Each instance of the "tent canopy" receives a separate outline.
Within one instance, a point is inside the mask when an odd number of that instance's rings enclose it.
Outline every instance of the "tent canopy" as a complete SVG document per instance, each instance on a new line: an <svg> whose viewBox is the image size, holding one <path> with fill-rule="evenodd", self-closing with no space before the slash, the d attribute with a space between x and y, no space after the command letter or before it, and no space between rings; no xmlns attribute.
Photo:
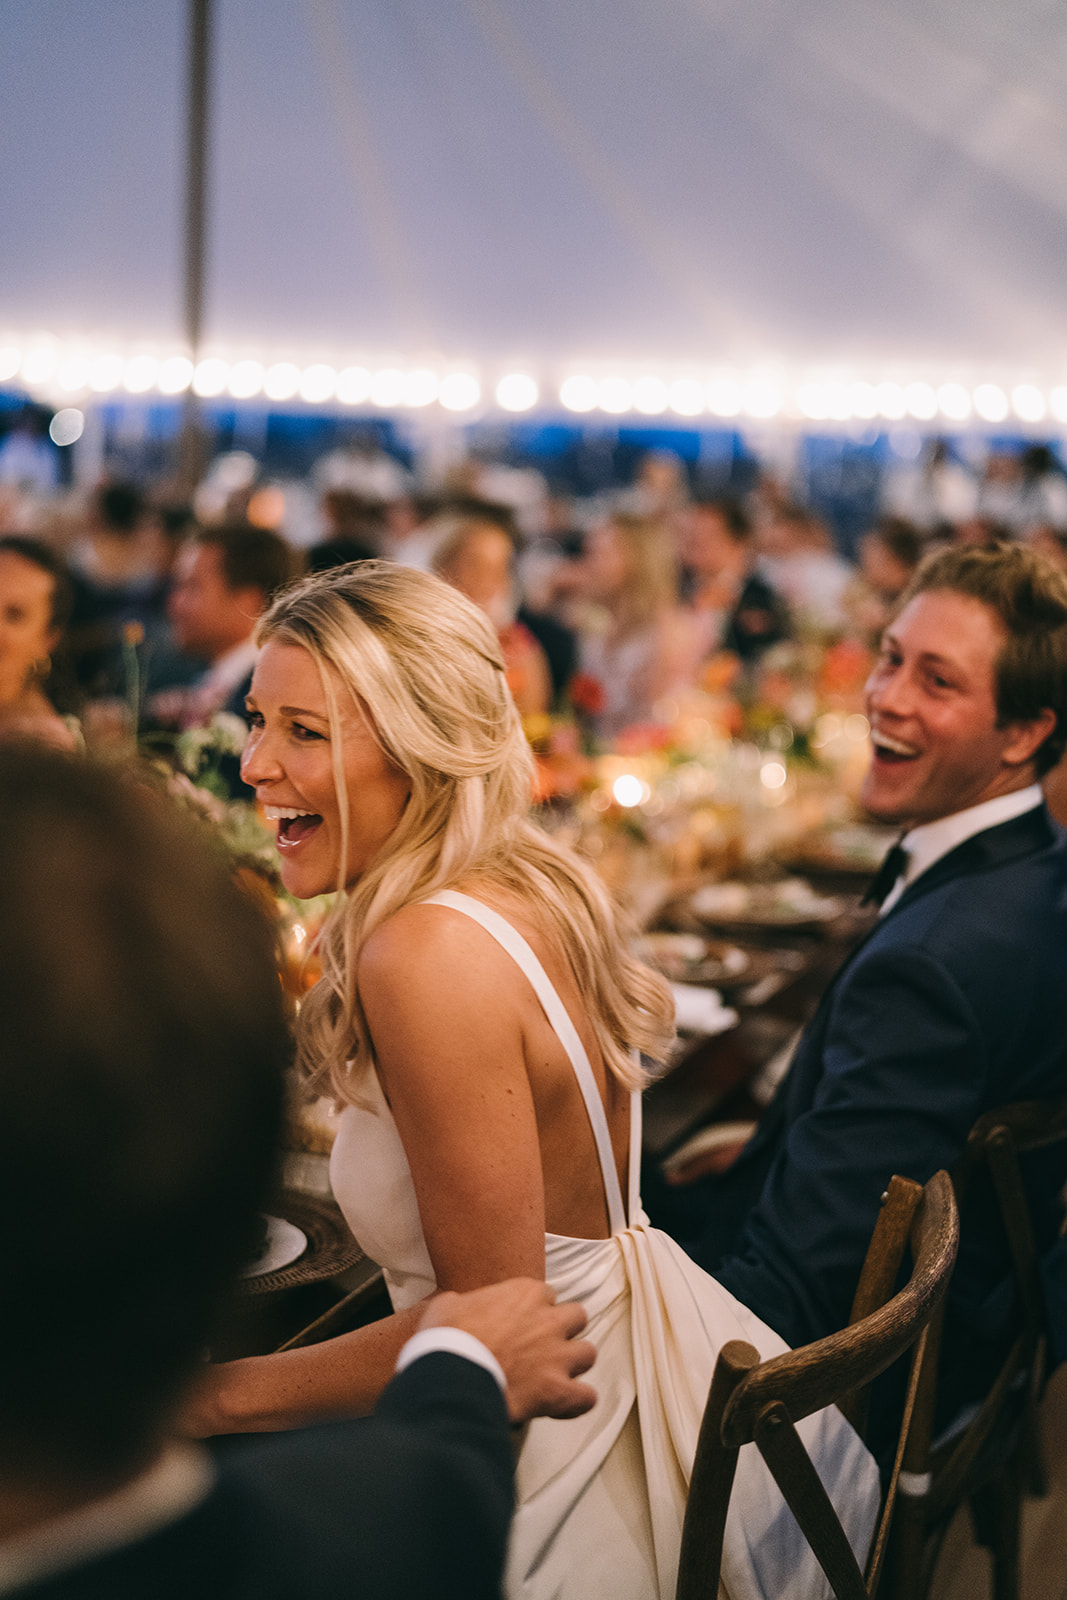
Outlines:
<svg viewBox="0 0 1067 1600"><path fill-rule="evenodd" d="M565 372L586 363L628 371L773 365L882 374L1067 381L1067 10L1047 0L594 0L216 0L206 341L229 358L452 360ZM0 332L179 346L186 6L175 0L9 0L0 9L0 101L4 108L0 201L5 221Z"/></svg>

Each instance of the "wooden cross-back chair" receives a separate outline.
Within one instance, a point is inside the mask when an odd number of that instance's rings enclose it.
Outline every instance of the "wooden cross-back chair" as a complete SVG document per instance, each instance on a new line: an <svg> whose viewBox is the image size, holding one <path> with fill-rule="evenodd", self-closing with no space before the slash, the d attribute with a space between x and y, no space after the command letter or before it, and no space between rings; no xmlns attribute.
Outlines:
<svg viewBox="0 0 1067 1600"><path fill-rule="evenodd" d="M934 1439L942 1310L930 1327L928 1356L917 1394L913 1421L904 1459L891 1565L893 1600L920 1600L928 1593L942 1539L959 1505L970 1503L976 1541L990 1549L994 1600L1017 1600L1019 1589L1019 1541L1022 1494L1027 1483L1040 1491L1042 1477L1036 1413L1046 1374L1046 1326L1039 1260L1018 1157L1067 1138L1067 1100L1016 1103L984 1115L971 1130L965 1152L953 1180L966 1231L966 1196L976 1176L984 1168L991 1179L1008 1244L1019 1312L1018 1332L982 1402L964 1426L949 1430L941 1443Z"/></svg>
<svg viewBox="0 0 1067 1600"><path fill-rule="evenodd" d="M940 1171L924 1187L897 1176L891 1180L865 1261L849 1327L805 1347L762 1362L754 1347L739 1340L726 1344L718 1357L698 1441L683 1531L677 1600L717 1600L725 1524L739 1448L755 1442L839 1600L872 1600L881 1578L908 1424L920 1376L927 1329L946 1292L958 1244L958 1213L950 1178ZM904 1419L896 1456L864 1573L794 1425L825 1406L836 1403L862 1432L869 1383L909 1350L913 1351ZM893 1288L910 1238L915 1262L906 1285L894 1295Z"/></svg>

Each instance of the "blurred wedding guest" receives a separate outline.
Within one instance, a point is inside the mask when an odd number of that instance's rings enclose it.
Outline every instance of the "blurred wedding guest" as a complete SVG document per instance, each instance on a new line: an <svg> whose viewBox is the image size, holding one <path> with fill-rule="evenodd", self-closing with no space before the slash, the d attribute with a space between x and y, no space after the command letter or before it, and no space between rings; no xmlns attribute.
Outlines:
<svg viewBox="0 0 1067 1600"><path fill-rule="evenodd" d="M821 632L835 632L846 624L845 593L854 575L854 568L835 551L829 532L818 518L801 506L791 504L760 525L757 540L760 553L759 571L784 600L797 626Z"/></svg>
<svg viewBox="0 0 1067 1600"><path fill-rule="evenodd" d="M50 696L54 657L61 644L72 604L70 583L61 559L46 545L27 536L0 537L0 738L14 736L35 738L64 749L74 749L79 741L74 720L61 717Z"/></svg>
<svg viewBox="0 0 1067 1600"><path fill-rule="evenodd" d="M618 511L591 533L583 566L584 593L591 604L580 635L579 668L596 693L583 692L593 711L594 728L601 737L611 738L630 725L655 720L657 703L682 680L689 666L688 629L678 604L678 570L673 544L661 522Z"/></svg>
<svg viewBox="0 0 1067 1600"><path fill-rule="evenodd" d="M901 518L885 517L861 539L859 544L860 570L846 594L848 614L858 632L876 642L887 624L897 601L909 583L924 553L924 540L915 526Z"/></svg>
<svg viewBox="0 0 1067 1600"><path fill-rule="evenodd" d="M410 487L411 475L403 465L383 448L373 428L357 430L317 461L312 472L312 483L320 493L334 489L348 491L366 499L382 502L391 502L405 495Z"/></svg>
<svg viewBox="0 0 1067 1600"><path fill-rule="evenodd" d="M665 449L649 450L639 461L633 484L620 499L620 507L635 514L663 519L670 518L683 511L689 499L689 487L684 463L675 451Z"/></svg>
<svg viewBox="0 0 1067 1600"><path fill-rule="evenodd" d="M126 693L122 654L123 631L129 623L154 642L163 632L169 556L159 524L149 516L144 494L136 484L120 482L101 485L93 492L81 536L70 546L69 557L74 594L70 639L79 683L92 697Z"/></svg>
<svg viewBox="0 0 1067 1600"><path fill-rule="evenodd" d="M750 521L741 503L727 498L696 501L684 515L682 526L682 554L688 588L688 609L693 627L695 659L698 663L721 648L732 652L745 662L753 661L769 647L789 635L789 617L784 601L757 569Z"/></svg>
<svg viewBox="0 0 1067 1600"><path fill-rule="evenodd" d="M496 631L506 669L508 685L521 716L547 712L552 699L552 686L548 662L536 638L518 618L519 600L514 568L515 544L499 523L468 518L460 521L434 554L433 569L487 614Z"/></svg>
<svg viewBox="0 0 1067 1600"><path fill-rule="evenodd" d="M55 490L58 480L58 456L48 437L49 413L27 402L0 440L0 485L9 485L21 494L46 497Z"/></svg>
<svg viewBox="0 0 1067 1600"><path fill-rule="evenodd" d="M547 1285L521 1279L431 1301L372 1417L259 1442L215 1464L202 1447L179 1437L179 1418L242 1264L249 1259L275 1170L291 1047L266 924L200 837L158 796L105 768L49 752L0 748L0 949L0 1201L10 1234L3 1268L8 1302L29 1312L0 1320L0 1592L35 1600L290 1600L341 1600L498 1600L512 1503L513 1446L508 1424L539 1415L577 1417L595 1398L580 1376L594 1360L579 1305L555 1306Z"/></svg>
<svg viewBox="0 0 1067 1600"><path fill-rule="evenodd" d="M988 456L979 489L977 511L981 518L1006 530L1011 537L1023 537L1030 527L1050 522L1060 524L1067 523L1067 482L1062 465L1047 445L1034 444L1019 450L993 450Z"/></svg>
<svg viewBox="0 0 1067 1600"><path fill-rule="evenodd" d="M897 465L888 472L882 495L882 509L888 515L899 517L912 523L927 535L945 530L974 516L978 505L978 485L973 473L954 457L947 440L936 438L927 442L917 462Z"/></svg>
<svg viewBox="0 0 1067 1600"><path fill-rule="evenodd" d="M164 725L191 727L203 724L219 710L242 715L256 653L253 638L254 627L273 596L294 576L294 554L284 539L274 531L243 524L201 530L183 546L176 562L166 609L176 645L186 656L200 659L201 673L191 682L170 688L158 678L159 692L153 695L149 708L151 718Z"/></svg>
<svg viewBox="0 0 1067 1600"><path fill-rule="evenodd" d="M329 489L321 496L320 507L323 525L323 535L320 544L349 548L357 553L345 556L346 560L376 558L380 553L385 530L385 507L380 501L370 500L347 489Z"/></svg>

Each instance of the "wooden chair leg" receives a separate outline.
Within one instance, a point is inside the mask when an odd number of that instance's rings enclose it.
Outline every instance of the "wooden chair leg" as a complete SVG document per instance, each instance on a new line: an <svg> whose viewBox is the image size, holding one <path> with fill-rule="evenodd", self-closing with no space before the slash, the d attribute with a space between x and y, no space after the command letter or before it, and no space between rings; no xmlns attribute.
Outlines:
<svg viewBox="0 0 1067 1600"><path fill-rule="evenodd" d="M1010 1473L977 1491L970 1501L971 1512L976 1542L989 1550L992 1567L992 1600L1019 1600L1019 1570L1021 1491L1017 1474Z"/></svg>

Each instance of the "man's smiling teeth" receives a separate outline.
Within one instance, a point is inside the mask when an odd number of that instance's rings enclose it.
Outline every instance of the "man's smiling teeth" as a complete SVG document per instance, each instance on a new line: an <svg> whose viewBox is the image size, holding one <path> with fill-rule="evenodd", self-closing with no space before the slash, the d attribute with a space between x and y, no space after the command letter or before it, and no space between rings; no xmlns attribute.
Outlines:
<svg viewBox="0 0 1067 1600"><path fill-rule="evenodd" d="M269 821L290 820L305 816L312 816L317 814L312 812L291 808L277 807L264 805L264 818Z"/></svg>
<svg viewBox="0 0 1067 1600"><path fill-rule="evenodd" d="M876 730L871 735L872 742L876 747L902 756L911 757L919 755L920 751L914 747L904 743Z"/></svg>

